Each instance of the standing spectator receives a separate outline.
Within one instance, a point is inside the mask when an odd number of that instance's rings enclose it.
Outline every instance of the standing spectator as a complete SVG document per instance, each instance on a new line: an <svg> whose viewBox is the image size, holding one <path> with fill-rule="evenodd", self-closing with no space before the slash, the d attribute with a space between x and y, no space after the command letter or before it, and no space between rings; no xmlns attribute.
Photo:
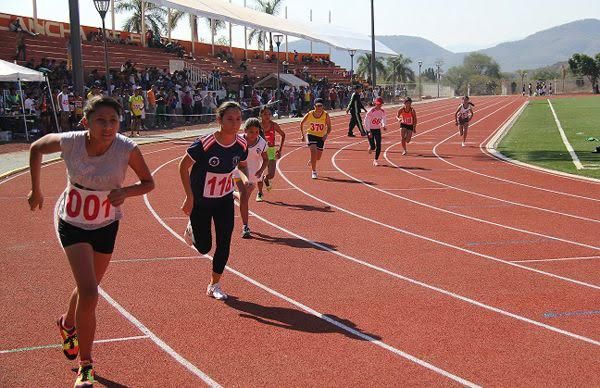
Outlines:
<svg viewBox="0 0 600 388"><path fill-rule="evenodd" d="M212 102L212 97L210 92L208 92L204 97L202 101L203 113L207 116L203 117L205 122L210 122L211 120L212 108L213 103Z"/></svg>
<svg viewBox="0 0 600 388"><path fill-rule="evenodd" d="M26 48L24 36L22 29L17 32L16 45L16 51L15 60L27 61L26 60Z"/></svg>
<svg viewBox="0 0 600 388"><path fill-rule="evenodd" d="M147 118L147 127L154 127L156 124L156 93L157 89L156 85L152 85L150 89L146 92L147 108L147 112L152 118Z"/></svg>
<svg viewBox="0 0 600 388"><path fill-rule="evenodd" d="M162 126L164 129L166 126L166 97L164 87L162 87L159 91L156 96L156 119L155 123L156 127Z"/></svg>
<svg viewBox="0 0 600 388"><path fill-rule="evenodd" d="M193 114L196 115L201 115L202 113L202 96L200 92L200 89L196 89L195 92L193 99L194 101L193 110ZM197 122L202 118L198 116L195 116L194 121Z"/></svg>
<svg viewBox="0 0 600 388"><path fill-rule="evenodd" d="M62 86L62 91L58 94L57 99L58 104L60 113L60 123L62 132L66 132L71 130L70 123L71 108L69 102L69 98L68 87L66 84Z"/></svg>
<svg viewBox="0 0 600 388"><path fill-rule="evenodd" d="M329 92L330 109L334 110L336 106L337 94L335 88L331 88Z"/></svg>
<svg viewBox="0 0 600 388"><path fill-rule="evenodd" d="M189 125L190 123L192 111L193 101L193 99L190 91L186 91L183 95L181 99L181 101L182 109L185 120L185 125Z"/></svg>
<svg viewBox="0 0 600 388"><path fill-rule="evenodd" d="M289 63L287 60L284 60L282 63L283 69L283 73L287 74L288 73Z"/></svg>

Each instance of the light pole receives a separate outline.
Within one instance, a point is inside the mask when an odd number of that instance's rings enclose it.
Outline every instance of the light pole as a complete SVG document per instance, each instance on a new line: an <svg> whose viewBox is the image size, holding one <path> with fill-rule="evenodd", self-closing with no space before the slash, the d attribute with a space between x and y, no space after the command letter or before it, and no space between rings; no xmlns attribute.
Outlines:
<svg viewBox="0 0 600 388"><path fill-rule="evenodd" d="M441 97L440 96L440 78L441 80L440 68L442 64L442 62L440 61L435 62L437 69L437 98Z"/></svg>
<svg viewBox="0 0 600 388"><path fill-rule="evenodd" d="M280 80L279 61L279 57L280 45L282 41L283 37L283 35L279 34L275 34L274 36L273 34L273 39L277 46L277 57L276 61L277 67L277 84L276 95L276 99L279 100L280 84Z"/></svg>
<svg viewBox="0 0 600 388"><path fill-rule="evenodd" d="M424 61L419 60L418 63L418 81L419 83L418 85L419 101L422 97L422 87L421 74L421 70L423 62Z"/></svg>
<svg viewBox="0 0 600 388"><path fill-rule="evenodd" d="M104 46L105 75L106 78L107 92L109 96L111 94L110 79L109 69L108 54L106 36L105 21L105 17L110 5L110 0L93 0L96 9L100 15L102 20L102 30Z"/></svg>
<svg viewBox="0 0 600 388"><path fill-rule="evenodd" d="M353 75L354 75L353 71L353 67L354 63L353 62L353 58L356 53L357 50L353 49L349 49L348 51L351 58L351 69L350 73L351 85L353 82Z"/></svg>
<svg viewBox="0 0 600 388"><path fill-rule="evenodd" d="M375 91L376 83L376 62L375 64L376 59L375 54L376 56L375 49L375 33L374 4L374 0L371 0L371 82L371 86Z"/></svg>

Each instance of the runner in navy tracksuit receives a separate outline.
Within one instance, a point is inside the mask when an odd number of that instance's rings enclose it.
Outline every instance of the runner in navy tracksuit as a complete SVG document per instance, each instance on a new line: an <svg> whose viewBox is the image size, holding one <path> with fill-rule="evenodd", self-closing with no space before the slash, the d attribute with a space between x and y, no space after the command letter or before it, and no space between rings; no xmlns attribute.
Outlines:
<svg viewBox="0 0 600 388"><path fill-rule="evenodd" d="M364 129L362 119L360 114L363 109L366 113L367 111L363 105L360 98L360 93L362 89L362 85L355 85L355 91L352 95L348 106L345 113L351 113L351 118L349 124L348 132L348 136L354 137L353 130L357 125L361 136L366 136L366 132Z"/></svg>

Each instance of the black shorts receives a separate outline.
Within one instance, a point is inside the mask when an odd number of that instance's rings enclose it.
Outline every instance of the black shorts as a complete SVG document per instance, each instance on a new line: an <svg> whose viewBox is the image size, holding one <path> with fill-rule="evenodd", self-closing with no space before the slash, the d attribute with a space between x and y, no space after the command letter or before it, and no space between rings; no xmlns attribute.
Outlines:
<svg viewBox="0 0 600 388"><path fill-rule="evenodd" d="M323 137L316 136L314 135L308 134L307 137L309 146L315 144L317 149L322 151L324 148L324 141Z"/></svg>
<svg viewBox="0 0 600 388"><path fill-rule="evenodd" d="M458 121L459 125L463 125L468 123L469 122L469 118L460 118Z"/></svg>
<svg viewBox="0 0 600 388"><path fill-rule="evenodd" d="M400 127L411 131L415 130L413 125L409 125L407 124L401 123Z"/></svg>
<svg viewBox="0 0 600 388"><path fill-rule="evenodd" d="M119 221L115 221L108 225L98 229L92 230L87 230L74 226L59 218L58 227L58 232L61 244L64 248L79 243L89 243L95 252L106 254L113 254L115 243L119 225Z"/></svg>

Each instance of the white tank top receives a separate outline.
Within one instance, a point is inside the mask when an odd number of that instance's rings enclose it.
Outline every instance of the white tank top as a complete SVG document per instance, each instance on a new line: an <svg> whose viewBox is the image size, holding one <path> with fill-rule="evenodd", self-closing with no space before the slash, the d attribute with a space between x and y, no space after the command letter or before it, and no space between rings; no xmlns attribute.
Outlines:
<svg viewBox="0 0 600 388"><path fill-rule="evenodd" d="M58 216L62 219L77 227L88 230L99 229L123 217L120 207L110 208L105 201L107 193L114 189L120 188L125 179L131 151L138 145L130 139L118 134L110 147L102 156L89 156L86 149L86 141L87 131L78 131L62 133L60 141L61 155L66 165L67 171L67 187L59 199L58 210ZM98 193L97 198L93 198L94 191ZM74 189L79 193L70 193Z"/></svg>
<svg viewBox="0 0 600 388"><path fill-rule="evenodd" d="M459 105L460 109L458 113L458 117L462 119L466 119L469 117L470 105L466 106L468 107L466 109L462 103Z"/></svg>
<svg viewBox="0 0 600 388"><path fill-rule="evenodd" d="M246 160L247 164L247 168L249 176L247 177L250 183L257 183L259 179L255 175L257 171L261 168L263 161L262 155L266 150L268 146L267 142L263 138L259 136L256 144L252 146L248 146L248 156ZM237 168L234 172L234 177L239 178L239 171Z"/></svg>

